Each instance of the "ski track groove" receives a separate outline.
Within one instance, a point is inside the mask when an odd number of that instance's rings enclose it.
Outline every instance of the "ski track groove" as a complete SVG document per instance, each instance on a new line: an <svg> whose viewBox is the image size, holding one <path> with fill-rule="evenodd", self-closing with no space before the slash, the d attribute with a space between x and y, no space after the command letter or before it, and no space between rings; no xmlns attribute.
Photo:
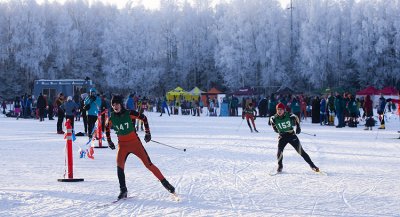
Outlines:
<svg viewBox="0 0 400 217"><path fill-rule="evenodd" d="M294 207L288 208L284 208L284 210L279 212L272 216L280 216L288 211L290 211L294 210L299 207L310 204L308 203L310 202L305 202L298 204ZM313 205L311 209L311 216L313 216L320 197L316 197L313 203ZM335 188L336 187L341 184L344 179L344 178L334 184L335 185L330 186L330 187L327 191L326 195L328 195L331 193L331 189ZM304 180L310 179L308 175L309 174L303 173L302 178ZM280 189L281 189L278 184L276 180L279 177L274 177L274 183L276 183L279 188ZM277 204L276 206L278 207L279 205ZM325 184L327 183L325 182L324 182Z"/></svg>
<svg viewBox="0 0 400 217"><path fill-rule="evenodd" d="M341 216L345 212L347 208L351 208L353 210L357 210L351 206L350 202L353 201L362 195L365 195L363 194L371 192L375 190L377 185L379 185L383 180L383 178L382 178L377 181L379 182L375 184L370 188L368 188L362 191L351 198L347 200L344 195L346 189L343 190L341 194L344 202L347 206L342 209L342 211Z"/></svg>
<svg viewBox="0 0 400 217"><path fill-rule="evenodd" d="M245 194L246 194L246 199L250 200L254 208L259 209L259 208L256 204L253 198L251 197L250 190L247 190ZM246 189L250 189L252 188L248 185L249 184L242 179L244 178L238 175L239 180L243 186L246 186ZM243 196L243 192L241 192L242 194Z"/></svg>
<svg viewBox="0 0 400 217"><path fill-rule="evenodd" d="M329 187L326 191L326 195L322 195L324 196L327 196L332 193L331 191L335 188L336 188L341 185L343 184L344 178L341 179L334 184ZM314 215L315 210L319 200L320 200L321 196L317 196L319 197L315 197L313 209L312 210L312 214L310 215ZM324 182L324 183L326 186L328 182ZM322 182L321 180L320 182Z"/></svg>
<svg viewBox="0 0 400 217"><path fill-rule="evenodd" d="M341 193L341 197L343 202L344 202L347 207L347 208L349 208L353 209L353 208L347 199L346 199L345 195L346 187ZM342 214L343 215L344 210L345 212L346 206L344 209L343 207Z"/></svg>
<svg viewBox="0 0 400 217"><path fill-rule="evenodd" d="M240 193L242 197L241 198L241 202L240 200L239 204L243 204L244 199L245 199L249 197L250 196L246 195L246 198L243 197L245 196L243 192L244 191L239 190L239 189L238 185L239 187L238 181L242 180L241 179L241 178L238 174L240 170L235 169L237 168L236 164L235 163L233 170L234 170L233 173L235 177L235 190L239 192Z"/></svg>

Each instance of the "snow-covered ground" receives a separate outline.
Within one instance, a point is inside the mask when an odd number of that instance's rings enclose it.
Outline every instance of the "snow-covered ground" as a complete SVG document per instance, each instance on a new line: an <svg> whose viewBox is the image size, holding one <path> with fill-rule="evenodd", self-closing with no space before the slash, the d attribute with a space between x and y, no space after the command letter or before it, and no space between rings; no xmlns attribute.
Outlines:
<svg viewBox="0 0 400 217"><path fill-rule="evenodd" d="M86 143L86 137L77 137L74 147L74 178L84 178L85 182L69 183L56 181L63 177L65 166L64 152L65 142L62 136L56 134L56 121L43 121L0 117L0 216L219 216L400 216L400 140L397 132L400 128L400 120L393 115L387 121L386 130L363 131L363 125L356 128L337 128L312 124L308 121L302 124L302 130L318 136L298 135L304 148L313 160L328 176L315 174L289 144L284 151L284 173L276 176L268 175L274 169L277 144L277 136L264 118L257 118L256 122L260 134L250 133L246 123L241 123L241 117L225 117L161 116L155 113L148 113L153 140L181 148L187 148L185 152L151 142L144 145L153 162L176 188L182 200L178 202L173 201L169 194L135 156L130 155L126 164L126 177L129 194L132 198L110 205L120 192L116 173L115 150L107 149L95 149L95 160L79 159L78 146ZM76 131L83 131L82 122L76 122ZM139 132L139 136L143 139L143 132Z"/></svg>

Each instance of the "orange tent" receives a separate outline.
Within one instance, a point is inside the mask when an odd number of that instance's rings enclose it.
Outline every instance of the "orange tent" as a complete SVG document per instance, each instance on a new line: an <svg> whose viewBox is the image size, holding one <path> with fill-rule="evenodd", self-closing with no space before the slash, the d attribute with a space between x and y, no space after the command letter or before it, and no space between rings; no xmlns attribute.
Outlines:
<svg viewBox="0 0 400 217"><path fill-rule="evenodd" d="M201 100L202 100L204 105L207 106L208 106L208 99L217 99L217 95L223 93L217 89L213 87L214 88L212 88L207 92L202 93L201 96Z"/></svg>

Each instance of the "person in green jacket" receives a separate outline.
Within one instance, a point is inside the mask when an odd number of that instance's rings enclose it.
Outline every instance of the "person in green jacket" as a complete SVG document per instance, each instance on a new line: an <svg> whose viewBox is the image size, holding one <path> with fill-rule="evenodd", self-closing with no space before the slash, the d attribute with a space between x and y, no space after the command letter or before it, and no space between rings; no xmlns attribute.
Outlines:
<svg viewBox="0 0 400 217"><path fill-rule="evenodd" d="M129 154L133 154L137 156L148 170L158 179L168 192L176 196L175 189L166 179L157 166L155 166L151 160L138 135L134 124L134 120L137 119L144 121L145 133L144 141L147 143L151 141L151 136L150 129L147 118L145 115L134 110L128 110L124 108L122 95L114 95L111 101L112 111L110 116L106 123L106 137L109 146L113 151L116 147L111 138L111 127L117 135L118 140L117 159L116 157L117 165L117 172L120 188L120 193L117 200L127 198L127 192L128 194L125 177L124 167Z"/></svg>
<svg viewBox="0 0 400 217"><path fill-rule="evenodd" d="M278 173L282 172L283 166L283 151L285 147L288 143L292 145L294 149L298 152L309 165L314 172L320 172L319 168L314 164L308 154L305 152L300 143L300 141L296 134L300 134L301 132L300 123L299 118L295 115L291 113L285 111L285 107L282 103L278 103L276 107L277 113L272 117L270 121L274 131L279 134L277 157L278 163L277 171ZM296 130L294 130L294 126L296 126Z"/></svg>
<svg viewBox="0 0 400 217"><path fill-rule="evenodd" d="M347 107L347 109L349 117L348 126L351 127L357 127L357 123L358 111L357 102L355 100L354 95L353 97L350 93L348 96L349 100L346 107Z"/></svg>

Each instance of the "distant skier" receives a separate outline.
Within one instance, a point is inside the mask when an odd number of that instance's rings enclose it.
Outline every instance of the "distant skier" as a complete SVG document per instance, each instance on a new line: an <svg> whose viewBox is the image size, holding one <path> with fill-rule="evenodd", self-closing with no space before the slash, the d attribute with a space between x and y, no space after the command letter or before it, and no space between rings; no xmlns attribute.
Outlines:
<svg viewBox="0 0 400 217"><path fill-rule="evenodd" d="M142 120L144 123L146 133L144 138L145 142L151 141L151 137L149 125L146 116L134 110L129 111L124 108L123 103L123 98L117 94L111 99L111 103L113 110L106 124L106 136L110 148L114 150L115 146L110 137L110 128L113 128L118 137L117 167L117 171L120 187L120 192L118 199L127 198L127 189L125 181L125 177L124 168L126 160L129 154L132 153L139 157L148 170L149 170L159 179L161 183L171 194L175 194L175 188L168 182L160 171L151 161L146 151L135 130L134 121L136 119Z"/></svg>
<svg viewBox="0 0 400 217"><path fill-rule="evenodd" d="M278 163L277 173L282 172L283 166L282 162L283 158L283 151L288 142L293 146L293 147L304 159L310 166L313 171L319 172L319 168L313 163L308 154L304 151L296 134L300 134L301 130L299 120L297 116L288 112L285 112L285 107L282 103L278 103L276 106L277 115L276 113L272 118L271 116L271 124L275 132L279 134L277 157ZM296 131L294 131L294 125L296 125Z"/></svg>
<svg viewBox="0 0 400 217"><path fill-rule="evenodd" d="M252 102L251 104L250 102L247 107L243 110L242 115L242 119L246 118L246 120L251 132L253 132L253 130L250 124L250 121L248 120L251 120L254 130L254 131L258 133L258 129L257 131L254 120L256 119L257 113L257 112L253 106Z"/></svg>

